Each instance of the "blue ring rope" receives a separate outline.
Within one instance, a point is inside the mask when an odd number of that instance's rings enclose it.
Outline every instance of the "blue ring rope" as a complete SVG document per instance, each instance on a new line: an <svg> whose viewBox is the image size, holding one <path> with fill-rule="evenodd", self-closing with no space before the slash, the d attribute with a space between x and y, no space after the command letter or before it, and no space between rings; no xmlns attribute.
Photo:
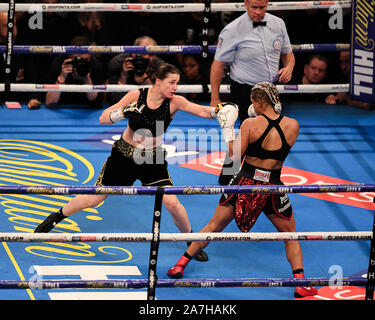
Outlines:
<svg viewBox="0 0 375 320"><path fill-rule="evenodd" d="M158 279L155 286L160 288L175 287L192 287L197 288L228 287L286 287L309 286L364 286L368 283L366 278L349 278L345 277L334 282L332 279L324 278L307 278L301 279L279 278L252 278L230 279ZM34 281L4 280L0 281L0 289L53 289L76 288L135 288L133 289L147 288L148 284L148 279L123 279L121 280L44 280Z"/></svg>
<svg viewBox="0 0 375 320"><path fill-rule="evenodd" d="M64 54L62 53L71 54L77 53L84 54L92 54L96 53L105 54L135 53L140 54L174 54L178 53L189 54L201 54L203 49L202 45L187 45L177 46L173 45L147 46L64 46L42 45L38 46L34 45L13 45L13 54ZM348 51L350 48L350 44L339 44L302 44L292 45L293 52L332 51ZM208 45L208 53L214 54L216 51L216 45ZM7 49L5 45L0 45L0 53L5 53Z"/></svg>
<svg viewBox="0 0 375 320"><path fill-rule="evenodd" d="M90 194L136 195L154 195L162 192L166 194L191 195L198 194L219 194L226 193L230 194L237 193L259 193L272 194L295 193L327 193L350 192L375 192L375 184L333 184L331 185L263 185L259 186L255 185L247 186L212 186L206 185L198 186L177 186L158 188L160 187L114 186L104 186L100 187L96 186L27 186L23 185L13 186L0 186L0 194Z"/></svg>

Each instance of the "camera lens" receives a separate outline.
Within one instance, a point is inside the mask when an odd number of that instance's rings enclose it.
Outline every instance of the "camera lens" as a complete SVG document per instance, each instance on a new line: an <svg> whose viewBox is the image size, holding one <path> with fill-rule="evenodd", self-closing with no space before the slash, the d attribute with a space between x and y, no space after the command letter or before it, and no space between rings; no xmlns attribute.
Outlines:
<svg viewBox="0 0 375 320"><path fill-rule="evenodd" d="M142 76L146 71L147 68L150 64L149 59L145 58L144 59L141 55L137 55L133 58L132 62L134 67L134 74L138 76Z"/></svg>
<svg viewBox="0 0 375 320"><path fill-rule="evenodd" d="M89 70L89 68L88 63L78 63L76 67L77 74L82 77L82 76L86 76L88 74Z"/></svg>
<svg viewBox="0 0 375 320"><path fill-rule="evenodd" d="M89 70L89 64L87 60L79 56L76 56L72 61L73 66L80 77L86 76L88 74Z"/></svg>

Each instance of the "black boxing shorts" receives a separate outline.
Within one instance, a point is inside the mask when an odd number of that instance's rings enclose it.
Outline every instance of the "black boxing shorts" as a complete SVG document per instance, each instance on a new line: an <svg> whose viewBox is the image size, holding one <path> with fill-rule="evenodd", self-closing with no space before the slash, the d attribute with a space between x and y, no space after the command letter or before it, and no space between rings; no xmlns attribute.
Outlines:
<svg viewBox="0 0 375 320"><path fill-rule="evenodd" d="M165 150L160 147L158 147L151 149L143 149L137 148L129 144L120 138L120 140L115 141L112 147L111 154L103 165L95 184L97 186L132 186L136 180L140 180L143 186L173 186L173 184L168 171L168 164L165 159Z"/></svg>
<svg viewBox="0 0 375 320"><path fill-rule="evenodd" d="M252 193L245 193L241 194L223 194L220 199L219 205L229 204L234 207L235 219L237 225L242 232L248 232L254 224L262 211L267 215L275 214L284 219L290 220L292 213L292 207L289 198L287 194L274 194ZM234 176L229 185L283 185L280 179L281 170L270 170L254 167L244 162L240 172Z"/></svg>

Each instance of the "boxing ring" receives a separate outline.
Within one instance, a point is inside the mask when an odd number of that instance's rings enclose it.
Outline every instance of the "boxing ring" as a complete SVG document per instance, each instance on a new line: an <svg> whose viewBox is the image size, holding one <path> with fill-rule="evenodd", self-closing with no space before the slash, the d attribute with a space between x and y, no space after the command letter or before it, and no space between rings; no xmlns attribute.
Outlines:
<svg viewBox="0 0 375 320"><path fill-rule="evenodd" d="M212 233L161 233L162 199L163 194L172 194L195 197L200 195L206 197L223 193L279 193L302 194L335 194L339 197L346 193L367 193L371 196L375 190L375 184L366 184L287 185L279 186L249 186L243 187L231 186L225 187L213 185L190 185L160 188L152 187L99 187L68 185L4 185L0 185L0 195L18 196L22 195L61 196L77 194L107 194L128 197L150 196L154 198L152 233L87 233L75 232L71 233L61 232L45 234L34 234L30 231L20 232L0 232L0 240L4 243L35 243L39 242L54 243L100 243L104 242L127 243L149 243L148 277L144 279L88 280L47 280L43 279L31 280L0 280L0 289L24 289L28 290L80 288L111 289L138 289L147 288L147 300L155 300L158 288L210 288L265 287L328 286L360 286L366 288L365 300L373 300L375 280L375 219L373 226L368 225L368 231L334 231L283 233L267 232L251 232L247 234L234 232ZM297 240L306 242L335 241L343 242L350 241L362 241L370 244L367 277L352 277L344 276L340 278L308 277L304 279L276 278L228 278L222 279L205 277L201 279L189 278L176 280L160 279L159 275L166 272L157 269L159 244L165 242L203 241L218 242L272 242ZM188 53L197 54L214 53L215 47L205 43L195 46L152 46L148 47L126 46L93 46L87 47L57 46L0 46L0 51L10 57L14 54L63 53L144 53L163 54ZM53 11L137 11L159 12L200 11L208 13L212 11L239 11L244 10L243 4L212 4L207 0L204 4L138 4L134 5L106 4L65 4L43 5L42 10ZM139 87L131 85L86 85L14 84L8 81L0 85L0 91L32 92L43 92L51 91L72 92L126 92ZM280 93L345 92L349 90L349 84L335 85L277 85ZM281 10L319 8L327 8L335 3L345 7L350 7L350 1L308 2L301 5L297 2L283 3L270 3L269 10ZM347 44L302 44L293 46L293 51L333 51L348 50L351 46ZM10 0L9 5L0 3L0 11L13 10L28 11L30 4L16 4ZM203 93L202 85L179 85L178 93ZM220 93L229 93L229 85L222 85ZM6 144L12 141L6 141L5 148L11 148ZM176 251L175 258L182 252Z"/></svg>
<svg viewBox="0 0 375 320"><path fill-rule="evenodd" d="M150 187L94 187L26 186L16 186L0 187L0 194L82 194L141 195L155 195L155 199L152 234L129 234L125 233L111 234L67 234L63 233L51 234L0 233L0 239L8 241L24 242L37 241L60 242L91 241L150 241L149 278L144 280L62 281L40 280L36 282L30 281L0 281L0 289L22 289L81 288L148 288L148 300L154 300L156 287L271 287L282 286L286 287L336 285L356 285L366 285L366 300L373 300L375 279L374 280L375 242L375 218L373 231L351 232L273 233L251 233L247 234L237 233L160 234L162 194L177 194L181 195L235 193L304 193L337 192L360 192L375 191L375 185L355 185L295 186L291 185L273 186L228 186L224 187L210 186ZM361 278L345 278L335 281L327 278L285 279L280 278L270 279L192 279L170 280L158 280L156 267L157 263L159 242L164 241L293 241L316 240L336 241L351 240L371 240L370 258L367 279Z"/></svg>

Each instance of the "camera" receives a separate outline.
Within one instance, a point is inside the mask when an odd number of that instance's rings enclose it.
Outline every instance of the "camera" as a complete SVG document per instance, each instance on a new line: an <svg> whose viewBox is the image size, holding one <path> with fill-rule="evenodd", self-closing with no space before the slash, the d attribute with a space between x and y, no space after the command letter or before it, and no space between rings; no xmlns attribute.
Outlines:
<svg viewBox="0 0 375 320"><path fill-rule="evenodd" d="M88 60L79 56L75 56L72 60L71 64L72 62L73 67L76 71L79 76L82 77L87 75L89 71L89 64Z"/></svg>
<svg viewBox="0 0 375 320"><path fill-rule="evenodd" d="M142 76L146 71L147 68L149 67L150 63L149 59L141 57L143 56L139 54L138 54L132 59L132 63L134 67L134 74L138 76Z"/></svg>

